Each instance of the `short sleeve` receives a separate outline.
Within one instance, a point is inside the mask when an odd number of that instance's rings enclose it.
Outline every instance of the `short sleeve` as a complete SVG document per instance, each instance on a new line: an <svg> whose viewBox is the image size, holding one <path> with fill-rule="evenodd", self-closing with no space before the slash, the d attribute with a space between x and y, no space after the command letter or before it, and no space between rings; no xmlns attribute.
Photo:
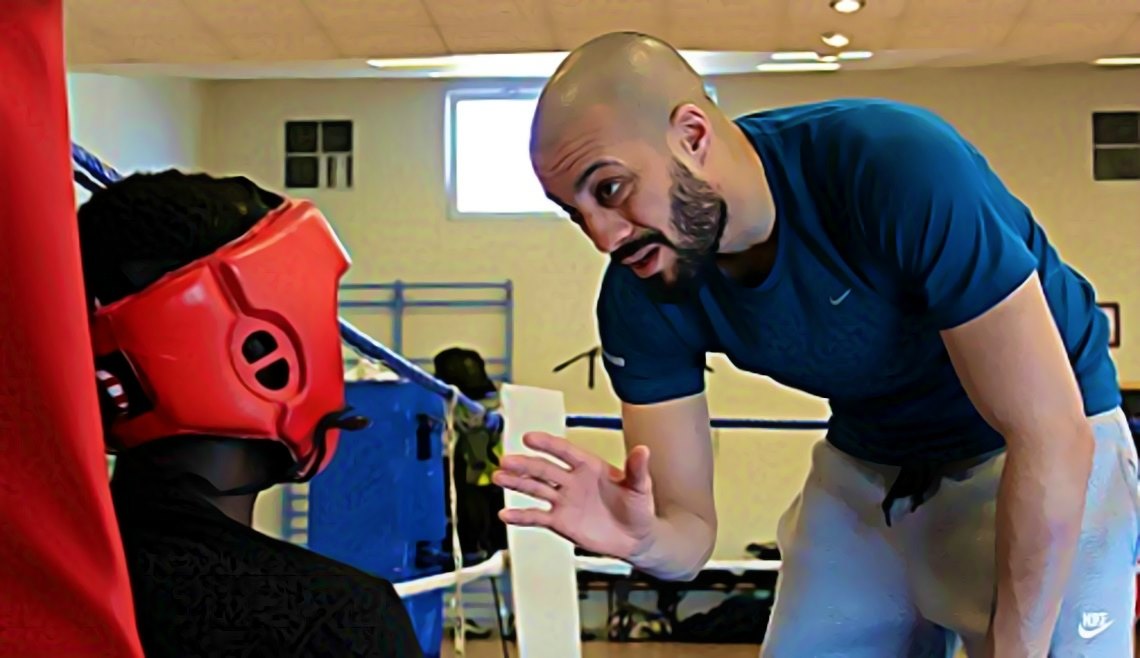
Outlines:
<svg viewBox="0 0 1140 658"><path fill-rule="evenodd" d="M1024 236L1030 234L1032 220L1027 209L1004 186L977 151L947 123L926 110L900 105L881 105L860 113L852 129L860 143L850 151L857 154L851 163L856 214L873 253L885 259L888 266L925 300L926 312L939 329L951 328L976 318L1006 298L1032 275L1038 263Z"/></svg>
<svg viewBox="0 0 1140 658"><path fill-rule="evenodd" d="M661 309L648 296L636 275L620 266L610 265L603 279L596 308L603 363L615 393L621 401L632 404L652 404L697 394L704 391L704 352L684 341Z"/></svg>

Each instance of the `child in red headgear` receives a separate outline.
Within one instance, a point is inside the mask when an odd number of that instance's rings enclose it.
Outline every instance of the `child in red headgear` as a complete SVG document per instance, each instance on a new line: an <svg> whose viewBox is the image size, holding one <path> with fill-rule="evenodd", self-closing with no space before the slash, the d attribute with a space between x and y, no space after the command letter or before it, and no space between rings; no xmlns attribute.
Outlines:
<svg viewBox="0 0 1140 658"><path fill-rule="evenodd" d="M232 656L422 656L409 616L390 583L291 544L265 536L251 527L254 504L259 491L318 469L336 447L324 434L352 426L339 408L305 409L304 400L343 400L341 388L313 398L313 370L341 369L339 346L302 344L310 334L292 330L313 317L289 317L299 291L314 277L331 298L311 307L330 314L317 331L326 343L336 324L335 289L347 261L333 258L325 268L318 252L340 254L330 229L322 245L294 230L300 225L326 227L323 219L243 179L167 172L134 175L94 195L78 212L84 279L93 314L111 317L112 327L100 329L120 343L112 354L96 353L105 428L109 444L118 448L111 488L127 558L141 638L147 657ZM211 410L175 403L200 397L195 381L169 378L171 359L201 377L217 366L215 381L233 382L231 415L269 413L263 400L274 399L291 412L280 419L251 419L241 437L218 431L140 437L136 425L126 447L115 429L148 413L163 415L154 427L211 427ZM220 323L218 334L234 339L186 345L186 336L146 335L146 326L114 324L114 310L142 299L155 315L165 313ZM283 255L303 239L314 260L272 264L274 250ZM297 426L299 416L303 431L291 430L289 437L258 436L253 427ZM163 359L164 379L146 376L155 359ZM206 346L231 343L233 351L214 351ZM344 387L339 375L333 385L327 377L322 385ZM224 252L228 261L209 261Z"/></svg>

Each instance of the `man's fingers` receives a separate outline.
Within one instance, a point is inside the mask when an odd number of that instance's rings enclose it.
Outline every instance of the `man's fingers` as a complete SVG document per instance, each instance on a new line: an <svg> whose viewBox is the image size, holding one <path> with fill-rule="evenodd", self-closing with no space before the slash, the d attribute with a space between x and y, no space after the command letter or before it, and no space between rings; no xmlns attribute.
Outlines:
<svg viewBox="0 0 1140 658"><path fill-rule="evenodd" d="M544 481L561 486L566 486L572 478L571 473L562 467L545 458L514 454L501 457L499 472L504 472L511 475Z"/></svg>
<svg viewBox="0 0 1140 658"><path fill-rule="evenodd" d="M538 499L553 503L558 496L558 490L546 482L526 477L521 477L499 470L494 473L491 480L498 486L525 494Z"/></svg>
<svg viewBox="0 0 1140 658"><path fill-rule="evenodd" d="M504 523L517 526L552 528L553 520L553 515L548 511L536 509L525 509L507 508L499 511L499 517Z"/></svg>
<svg viewBox="0 0 1140 658"><path fill-rule="evenodd" d="M566 439L543 432L530 432L525 434L523 438L524 444L532 449L552 455L567 464L571 469L586 465L599 458L575 446Z"/></svg>

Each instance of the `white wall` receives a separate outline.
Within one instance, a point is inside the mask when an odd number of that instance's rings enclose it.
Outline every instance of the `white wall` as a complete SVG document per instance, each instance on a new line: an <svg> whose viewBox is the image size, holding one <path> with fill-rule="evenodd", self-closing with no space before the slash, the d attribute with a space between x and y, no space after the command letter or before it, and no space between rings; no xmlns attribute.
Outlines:
<svg viewBox="0 0 1140 658"><path fill-rule="evenodd" d="M568 413L617 414L618 406L602 373L594 392L584 386L584 363L561 374L551 374L553 365L597 343L593 304L603 261L567 221L448 221L444 171L444 107L447 83L441 81L297 80L211 83L205 159L213 171L246 174L264 184L281 189L283 120L302 118L353 118L356 132L356 189L316 190L311 195L333 220L354 258L350 281L514 279L516 287L516 382L566 391ZM1122 303L1123 346L1115 351L1122 380L1140 380L1139 313L1137 244L1140 239L1140 182L1095 183L1091 177L1091 111L1140 107L1140 71L1095 71L1083 67L1034 70L981 70L884 72L817 76L741 76L714 80L721 105L732 113L837 96L881 96L922 104L944 115L983 150L1011 187L1032 207L1065 258L1092 279L1103 299ZM717 494L721 520L717 557L738 557L748 542L773 540L776 521L804 479L810 442L820 433L726 432L717 437ZM715 358L708 388L714 416L826 418L826 403L735 371L725 361ZM473 329L458 315L442 322L414 324L407 339L420 356L453 341L469 342ZM573 439L615 461L622 457L621 439L614 433L573 431ZM361 317L362 326L385 341L384 324Z"/></svg>
<svg viewBox="0 0 1140 658"><path fill-rule="evenodd" d="M192 80L155 78L136 78L84 73L68 73L67 80L71 139L123 174L135 171L179 167L193 168L201 166L203 127L206 99L204 83ZM76 184L76 203L82 203L89 197L89 193ZM113 467L113 458L108 457L109 469Z"/></svg>
<svg viewBox="0 0 1140 658"><path fill-rule="evenodd" d="M173 167L188 168L201 166L201 143L206 99L204 82L183 79L138 78L82 73L68 74L68 87L72 140L124 173L139 170L150 170Z"/></svg>

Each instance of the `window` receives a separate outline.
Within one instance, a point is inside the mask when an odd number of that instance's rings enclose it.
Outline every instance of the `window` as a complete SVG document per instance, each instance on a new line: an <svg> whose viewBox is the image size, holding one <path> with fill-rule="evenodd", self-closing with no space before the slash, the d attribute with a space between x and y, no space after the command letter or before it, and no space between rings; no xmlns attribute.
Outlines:
<svg viewBox="0 0 1140 658"><path fill-rule="evenodd" d="M526 87L454 89L447 96L446 182L452 218L550 218L567 216L559 207L547 198L533 171L529 156L530 129L541 86ZM715 90L708 87L709 96L716 102Z"/></svg>
<svg viewBox="0 0 1140 658"><path fill-rule="evenodd" d="M1099 181L1120 180L1140 180L1140 112L1098 112L1093 114L1093 167L1094 179Z"/></svg>
<svg viewBox="0 0 1140 658"><path fill-rule="evenodd" d="M326 121L288 121L285 125L285 186L292 189L313 188L351 188L353 184L353 159L352 155L353 123L347 120L330 120Z"/></svg>

